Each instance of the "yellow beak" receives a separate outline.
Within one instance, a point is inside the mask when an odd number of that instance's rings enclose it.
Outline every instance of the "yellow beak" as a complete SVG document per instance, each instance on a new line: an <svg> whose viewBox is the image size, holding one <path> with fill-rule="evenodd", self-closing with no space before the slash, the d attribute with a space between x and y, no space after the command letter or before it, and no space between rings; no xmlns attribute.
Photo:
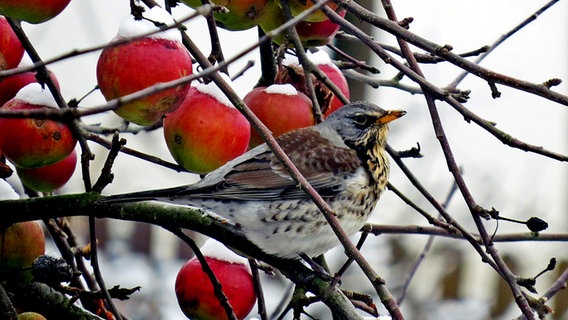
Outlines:
<svg viewBox="0 0 568 320"><path fill-rule="evenodd" d="M376 124L385 124L397 119L405 115L407 111L399 110L388 110L386 114L377 119Z"/></svg>

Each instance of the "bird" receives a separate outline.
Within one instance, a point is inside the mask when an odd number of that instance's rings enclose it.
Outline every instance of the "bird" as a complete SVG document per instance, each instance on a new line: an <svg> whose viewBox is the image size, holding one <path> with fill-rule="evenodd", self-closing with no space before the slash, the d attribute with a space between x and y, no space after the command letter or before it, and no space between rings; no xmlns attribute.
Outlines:
<svg viewBox="0 0 568 320"><path fill-rule="evenodd" d="M318 256L338 245L339 241L323 215L307 193L300 188L276 156L266 144L261 144L206 175L194 184L171 188L107 196L109 202L154 200L205 209L241 227L248 240L268 254L287 259L298 259ZM374 209L388 182L389 163L385 149L389 130L388 123L404 115L404 110L385 110L370 102L360 101L347 104L330 115L319 124L286 132L275 139L300 172L331 208L347 235L351 236L360 230Z"/></svg>

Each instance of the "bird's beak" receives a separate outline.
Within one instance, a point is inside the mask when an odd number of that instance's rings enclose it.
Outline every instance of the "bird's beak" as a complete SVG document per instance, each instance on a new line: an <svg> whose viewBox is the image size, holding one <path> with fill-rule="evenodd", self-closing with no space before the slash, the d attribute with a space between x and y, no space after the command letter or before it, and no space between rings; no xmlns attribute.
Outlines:
<svg viewBox="0 0 568 320"><path fill-rule="evenodd" d="M399 110L388 110L386 114L380 117L376 120L376 124L380 124L380 125L388 123L401 117L405 115L407 111Z"/></svg>

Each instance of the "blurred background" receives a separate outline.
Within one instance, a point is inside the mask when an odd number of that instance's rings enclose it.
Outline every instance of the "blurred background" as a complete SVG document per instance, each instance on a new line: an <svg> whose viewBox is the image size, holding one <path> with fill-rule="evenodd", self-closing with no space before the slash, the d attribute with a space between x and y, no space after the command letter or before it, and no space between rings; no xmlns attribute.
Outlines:
<svg viewBox="0 0 568 320"><path fill-rule="evenodd" d="M438 102L438 108L457 161L463 168L465 179L476 201L487 209L494 207L504 216L523 221L535 215L549 222L547 233L568 233L567 207L567 164L507 147L475 124L467 122L448 105ZM510 319L520 315L505 284L490 267L485 265L467 242L437 238L409 286L402 308L408 319ZM119 302L119 308L132 319L185 319L177 305L173 285L179 268L192 252L166 231L145 224L101 219L97 224L101 246L101 268L108 286L118 285L125 287L142 286L142 290L123 303ZM456 53L468 52L490 44L539 9L546 1L453 1L434 0L430 1L393 1L399 19L413 17L409 30L440 45L450 44ZM568 154L568 112L566 107L529 94L498 85L502 97L493 99L486 81L470 75L458 87L472 91L465 106L485 119L496 122L500 129L521 140L563 154ZM568 3L560 1L500 46L481 64L497 72L540 84L551 78L568 79ZM353 100L365 99L386 107L405 109L409 114L391 126L390 145L401 151L420 144L422 158L404 160L415 175L441 203L454 182L433 131L423 96L385 87L375 89L354 80L350 85ZM36 26L23 25L42 58L47 59L78 49L105 44L113 38L120 22L129 16L129 1L105 0L73 1L63 13L51 21ZM368 239L363 251L377 272L386 279L389 288L396 297L428 238L422 235L382 235ZM536 288L542 294L568 265L568 245L563 242L518 242L497 244L497 248L519 275L530 278L546 267L551 256L559 259L557 270L539 278ZM189 184L199 178L195 175L175 172L121 153L114 166L115 181L104 191L109 194ZM68 100L81 97L96 85L95 67L100 51L65 60L48 66L58 78L63 95ZM371 221L383 225L427 225L426 221L391 192L385 192ZM171 161L160 130L122 135L128 142L127 146ZM258 51L253 51L228 68L234 73L242 69L250 59L257 63L234 83L236 91L244 96L259 79ZM237 32L219 31L225 57L230 58L257 39L257 30ZM395 70L364 50L363 45L345 39L337 43L359 59L367 61L381 70L376 79L390 79L398 74ZM455 79L462 71L448 63L422 66L427 80L443 88ZM290 283L278 277L263 277L269 311L273 311L290 290ZM434 211L394 164L390 182L416 203L435 215ZM187 23L189 37L207 54L211 50L205 20L198 18ZM462 225L474 230L470 215L460 194L456 192L447 209ZM373 290L357 267L353 266L343 280L343 287L371 294ZM568 294L561 293L549 304L557 310L552 319L568 319ZM121 120L112 113L84 118L85 123L118 126ZM91 167L91 174L97 178L106 156L107 150L91 143L97 157ZM83 191L79 168L73 179L57 193L74 193ZM87 108L104 104L104 99L98 91L82 101L81 107ZM374 29L367 28L379 42L397 45L394 37ZM73 218L74 230L88 243L84 218ZM338 269L344 259L338 248L327 255L332 268ZM522 226L500 223L499 233L528 231ZM318 304L308 310L318 318L330 318ZM180 5L173 10L176 17L184 17L193 11ZM553 90L568 95L568 84L562 83ZM375 12L385 15L379 3L371 1ZM9 182L21 193L19 181L14 176ZM498 226L488 221L487 227L491 232ZM58 255L53 245L47 252ZM415 85L403 78L404 83Z"/></svg>

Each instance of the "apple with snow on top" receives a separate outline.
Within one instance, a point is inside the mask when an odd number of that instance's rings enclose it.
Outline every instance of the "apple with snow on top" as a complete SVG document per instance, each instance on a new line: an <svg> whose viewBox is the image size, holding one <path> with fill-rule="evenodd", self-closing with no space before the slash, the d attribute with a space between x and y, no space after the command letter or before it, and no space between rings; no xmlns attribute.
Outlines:
<svg viewBox="0 0 568 320"><path fill-rule="evenodd" d="M211 3L217 6L221 6L226 8L226 11L214 11L213 15L217 23L217 25L227 30L236 31L249 29L258 25L258 18L261 14L268 0L212 0ZM201 0L182 0L183 3L193 8L196 8L202 5Z"/></svg>
<svg viewBox="0 0 568 320"><path fill-rule="evenodd" d="M308 53L308 57L329 79L332 82L336 85L347 99L351 98L350 97L350 93L348 83L345 77L341 71L332 61L330 57L327 52L321 50L314 53ZM338 97L334 95L329 108L324 114L324 117L326 117L344 105ZM322 83L323 87L325 85Z"/></svg>
<svg viewBox="0 0 568 320"><path fill-rule="evenodd" d="M0 16L0 71L9 69L17 67L23 57L24 49L20 42L18 38L11 27L8 23L5 17Z"/></svg>
<svg viewBox="0 0 568 320"><path fill-rule="evenodd" d="M314 22L312 21L303 20L296 24L296 30L303 46L308 47L322 46L330 42L338 31L340 27L338 24L332 22L327 17L323 20ZM258 20L259 24L264 31L265 32L269 32L279 27L287 21L287 20L277 0L270 0L259 17ZM271 37L273 42L277 44L283 44L285 41L290 47L294 47L292 41L288 39L285 32L282 32ZM345 16L345 10L339 8L336 12L342 16Z"/></svg>
<svg viewBox="0 0 568 320"><path fill-rule="evenodd" d="M4 105L7 101L15 97L15 96L19 90L28 84L37 82L36 76L36 72L29 71L29 72L20 73L13 75L0 79L0 106ZM59 84L55 76L52 72L49 72L51 78L54 82L59 89ZM25 59L20 62L18 67L22 67L28 65L28 62L24 63Z"/></svg>
<svg viewBox="0 0 568 320"><path fill-rule="evenodd" d="M77 141L71 130L66 124L52 120L25 118L0 118L0 149L5 156L18 167L25 168L36 168L52 164L64 159L74 150ZM39 83L31 83L20 90L13 99L2 106L2 110L11 111L22 111L40 109L57 109L57 104L47 89L43 89Z"/></svg>
<svg viewBox="0 0 568 320"><path fill-rule="evenodd" d="M30 168L28 169L16 167L16 171L20 179L25 186L33 190L46 193L51 192L61 187L66 184L74 173L77 161L77 155L75 150L73 150L70 155L64 159L53 164L37 168Z"/></svg>
<svg viewBox="0 0 568 320"><path fill-rule="evenodd" d="M156 84L175 80L192 74L192 63L190 55L181 42L181 36L178 30L174 28L114 47L105 48L99 58L96 72L98 85L102 94L109 101L145 89ZM190 86L189 82L124 104L114 111L118 115L128 121L141 125L152 125L159 121L165 113L175 110L182 102ZM152 22L130 18L121 24L115 40L131 37L157 30L157 28ZM158 7L154 7L149 11L148 18L154 21L161 21L169 25L174 23L173 18L164 10Z"/></svg>
<svg viewBox="0 0 568 320"><path fill-rule="evenodd" d="M298 128L307 127L315 124L315 118L313 113L311 100L304 94L295 89L291 84L275 84L268 87L259 87L255 88L246 95L243 100L251 110L272 133L274 137L279 136L284 133ZM253 147L265 142L262 138L252 127L249 146Z"/></svg>
<svg viewBox="0 0 568 320"><path fill-rule="evenodd" d="M36 258L44 253L45 249L45 236L39 224L34 221L27 221L13 224L9 226L0 227L0 280L11 282L15 284L22 285L28 283L32 280L31 265Z"/></svg>
<svg viewBox="0 0 568 320"><path fill-rule="evenodd" d="M25 21L33 24L37 24L51 19L56 16L64 10L70 2L70 0L0 0L0 12L4 15L16 19Z"/></svg>
<svg viewBox="0 0 568 320"><path fill-rule="evenodd" d="M256 295L254 289L251 273L246 260L230 251L214 240L209 240L202 249L205 259L220 283L221 287L238 319L244 319L251 311L256 301ZM178 273L175 284L175 292L181 309L187 317L194 320L227 319L226 313L214 291L212 283L206 273L202 270L202 266L198 259L194 257L184 264Z"/></svg>
<svg viewBox="0 0 568 320"><path fill-rule="evenodd" d="M327 76L330 81L334 83L347 99L350 97L348 84L346 79L340 70L332 61L328 54L325 51L321 50L314 53L307 53L308 59L314 64ZM282 67L278 69L277 75L275 78L275 83L290 83L299 91L309 95L309 90L307 86L303 68L299 63L297 57L288 56L282 62ZM316 95L324 116L324 118L344 105L339 98L321 81L313 75L311 75L316 91Z"/></svg>
<svg viewBox="0 0 568 320"><path fill-rule="evenodd" d="M211 171L242 154L247 150L250 134L250 125L247 119L234 107L213 82L205 85L201 84L192 87L181 105L176 111L166 114L163 124L164 136L169 150L176 162L189 171L200 173L206 173Z"/></svg>

